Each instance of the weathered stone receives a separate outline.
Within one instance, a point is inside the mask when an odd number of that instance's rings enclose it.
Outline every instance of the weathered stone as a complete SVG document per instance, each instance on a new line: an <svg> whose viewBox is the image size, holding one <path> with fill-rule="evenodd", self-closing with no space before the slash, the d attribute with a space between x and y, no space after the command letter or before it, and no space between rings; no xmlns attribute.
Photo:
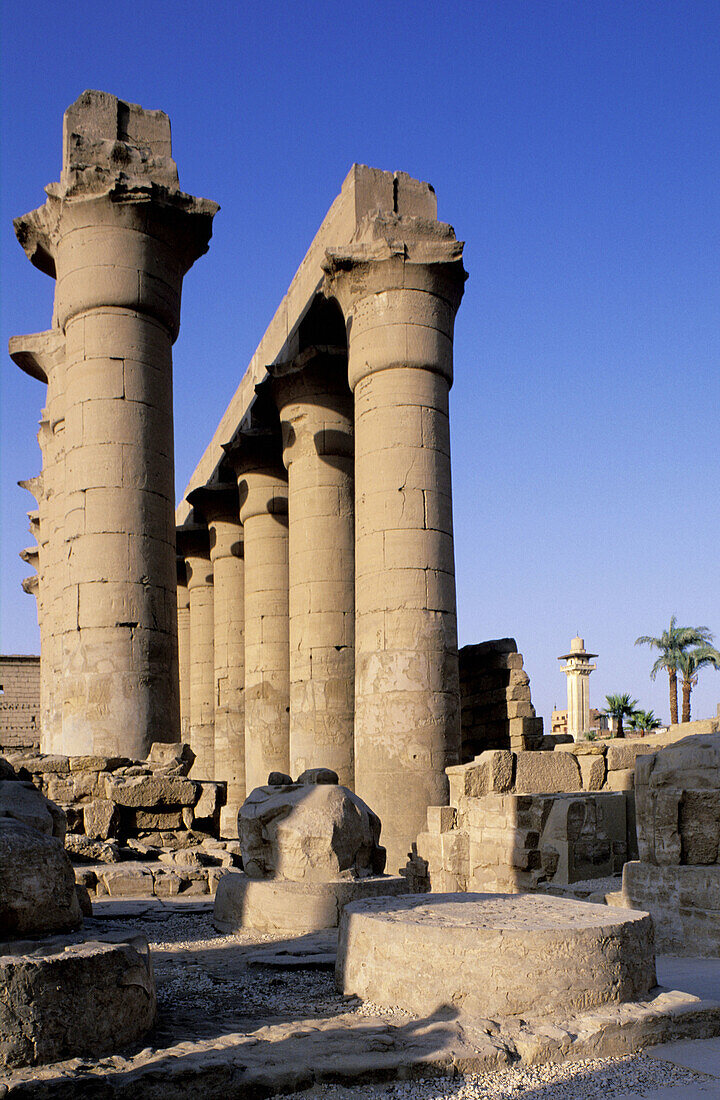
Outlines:
<svg viewBox="0 0 720 1100"><path fill-rule="evenodd" d="M180 742L166 743L154 742L151 746L147 759L149 764L184 768L182 774L187 775L195 760L195 756L189 744Z"/></svg>
<svg viewBox="0 0 720 1100"><path fill-rule="evenodd" d="M112 776L107 777L105 783L106 796L121 806L152 809L161 806L194 805L200 792L199 785L192 780L182 777L161 777L151 776L136 776L128 778Z"/></svg>
<svg viewBox="0 0 720 1100"><path fill-rule="evenodd" d="M636 766L636 760L640 756L657 753L657 746L636 740L630 741L621 739L608 742L607 755L607 762L608 772L621 770L632 769Z"/></svg>
<svg viewBox="0 0 720 1100"><path fill-rule="evenodd" d="M333 785L292 786L279 789L269 786L254 789L240 809L238 822L244 869L251 878L274 877L295 881L319 882L341 878L353 879L383 873L385 853L379 842L381 822L363 801L346 788Z"/></svg>
<svg viewBox="0 0 720 1100"><path fill-rule="evenodd" d="M685 790L679 805L679 830L681 841L681 863L695 865L713 864L720 861L720 789L708 791Z"/></svg>
<svg viewBox="0 0 720 1100"><path fill-rule="evenodd" d="M51 812L49 800L30 782L6 780L0 782L0 819L7 818L22 822L41 833L55 836L60 830L60 824L64 816L59 807L55 806Z"/></svg>
<svg viewBox="0 0 720 1100"><path fill-rule="evenodd" d="M84 806L83 810L85 833L88 838L95 839L106 839L117 834L120 818L117 806L111 799L96 799Z"/></svg>
<svg viewBox="0 0 720 1100"><path fill-rule="evenodd" d="M456 818L456 811L454 807L450 806L440 806L438 807L428 807L427 812L427 816L428 832L435 834L441 834L449 831L454 827Z"/></svg>
<svg viewBox="0 0 720 1100"><path fill-rule="evenodd" d="M577 759L572 755L567 753L522 751L516 754L515 789L517 793L551 793L576 792L582 789L581 776Z"/></svg>
<svg viewBox="0 0 720 1100"><path fill-rule="evenodd" d="M634 789L635 777L634 769L630 768L628 769L620 769L613 771L608 771L606 777L605 784L608 790L615 791L630 791Z"/></svg>
<svg viewBox="0 0 720 1100"><path fill-rule="evenodd" d="M340 990L380 1005L397 1006L425 1018L448 1003L470 1015L491 1019L513 1016L544 1016L644 998L656 983L651 920L646 913L535 895L423 894L394 899L373 899L351 903L342 912L339 931L336 982Z"/></svg>
<svg viewBox="0 0 720 1100"><path fill-rule="evenodd" d="M98 872L98 882L103 884L107 893L112 897L121 896L137 896L144 897L153 895L153 876L151 871L139 863L124 863Z"/></svg>
<svg viewBox="0 0 720 1100"><path fill-rule="evenodd" d="M361 898L403 894L407 892L407 880L399 876L370 876L363 879L325 882L270 880L251 878L242 872L229 871L222 874L218 882L212 923L221 931L229 932L242 928L253 928L261 932L279 932L303 934L337 926L343 907L351 901Z"/></svg>
<svg viewBox="0 0 720 1100"><path fill-rule="evenodd" d="M606 771L606 767L604 755L579 755L578 759L582 780L583 789L589 791L597 791L601 790L605 781Z"/></svg>
<svg viewBox="0 0 720 1100"><path fill-rule="evenodd" d="M292 785L293 781L291 776L285 773L277 771L272 771L268 774L267 783L268 786L279 786Z"/></svg>
<svg viewBox="0 0 720 1100"><path fill-rule="evenodd" d="M116 757L97 755L82 755L78 756L72 756L68 758L70 772L94 771L99 772L112 772L120 768L131 765L132 761L128 757L114 756Z"/></svg>
<svg viewBox="0 0 720 1100"><path fill-rule="evenodd" d="M324 784L339 784L339 778L337 773L331 769L322 767L306 769L298 778L296 782L301 785Z"/></svg>
<svg viewBox="0 0 720 1100"><path fill-rule="evenodd" d="M124 817L130 827L138 831L171 830L184 828L184 814L185 808L173 810L158 811L146 810L126 810Z"/></svg>
<svg viewBox="0 0 720 1100"><path fill-rule="evenodd" d="M657 952L682 956L686 955L717 958L720 941L720 866L680 866L676 865L660 866L632 860L624 865L620 904L636 908L641 907L653 916Z"/></svg>
<svg viewBox="0 0 720 1100"><path fill-rule="evenodd" d="M511 789L513 781L513 753L507 750L486 750L469 763L450 767L446 769L450 785L450 800L455 806L460 796L477 797L494 792L501 792Z"/></svg>
<svg viewBox="0 0 720 1100"><path fill-rule="evenodd" d="M92 903L87 886L76 881L75 891L83 918L91 918L93 915Z"/></svg>
<svg viewBox="0 0 720 1100"><path fill-rule="evenodd" d="M554 751L563 752L568 752L576 756L604 756L606 752L607 746L605 742L593 742L585 741L575 742L571 739L567 741L558 741L555 745Z"/></svg>
<svg viewBox="0 0 720 1100"><path fill-rule="evenodd" d="M195 820L202 820L216 818L225 799L225 784L206 781L199 783L201 793L193 808Z"/></svg>
<svg viewBox="0 0 720 1100"><path fill-rule="evenodd" d="M79 834L68 834L65 839L65 848L73 861L88 862L117 863L120 859L120 853L118 845L112 841L95 839Z"/></svg>
<svg viewBox="0 0 720 1100"><path fill-rule="evenodd" d="M0 926L7 935L20 935L71 930L79 927L82 922L81 912L75 890L75 880L72 867L58 839L35 829L21 821L6 817L0 819Z"/></svg>
<svg viewBox="0 0 720 1100"><path fill-rule="evenodd" d="M72 938L58 937L38 946L32 943L0 944L0 980L4 992L0 1005L0 1064L10 1067L54 1062L64 1058L97 1056L108 1053L139 1039L154 1023L156 1012L155 984L147 941L139 936L125 942L78 941Z"/></svg>

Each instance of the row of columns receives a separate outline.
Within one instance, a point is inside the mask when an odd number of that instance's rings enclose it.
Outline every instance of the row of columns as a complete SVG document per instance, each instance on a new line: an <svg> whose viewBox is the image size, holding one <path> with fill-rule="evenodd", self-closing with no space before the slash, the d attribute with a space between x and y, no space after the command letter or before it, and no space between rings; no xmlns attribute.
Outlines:
<svg viewBox="0 0 720 1100"><path fill-rule="evenodd" d="M347 349L321 344L306 348L291 362L272 363L258 393L255 418L226 445L220 480L190 493L194 525L178 529L178 548L187 569L190 623L187 668L180 667L181 698L189 715L190 740L204 767L233 786L225 822L231 822L243 797L275 770L297 775L308 767L331 767L380 814L390 867L402 866L428 806L447 802L446 767L459 759L459 698L450 473L448 394L452 378L452 325L465 278L455 237L427 241L420 226L401 226L422 236L398 255L368 257L364 247L327 259L325 293L341 307L349 337ZM202 568L197 563L198 528L207 539ZM197 600L192 579L199 572L205 596ZM212 695L214 730L209 738L207 714ZM178 608L187 606L187 592L178 587Z"/></svg>

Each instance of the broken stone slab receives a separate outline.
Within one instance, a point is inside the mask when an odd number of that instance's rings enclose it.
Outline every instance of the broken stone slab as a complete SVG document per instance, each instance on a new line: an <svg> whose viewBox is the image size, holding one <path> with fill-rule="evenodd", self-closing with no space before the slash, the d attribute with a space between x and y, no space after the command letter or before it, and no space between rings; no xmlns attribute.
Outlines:
<svg viewBox="0 0 720 1100"><path fill-rule="evenodd" d="M536 895L468 894L415 894L394 899L376 898L349 903L343 910L339 926L336 983L339 990L380 1005L397 1006L420 1016L428 1016L449 1003L471 1016L493 1019L510 1017L547 1016L583 1011L595 1006L644 999L656 984L651 917L647 913Z"/></svg>
<svg viewBox="0 0 720 1100"><path fill-rule="evenodd" d="M112 897L144 897L153 895L153 875L146 865L138 863L125 863L97 871L98 884L102 884L106 892Z"/></svg>
<svg viewBox="0 0 720 1100"><path fill-rule="evenodd" d="M199 782L200 790L200 795L193 808L194 820L214 819L218 816L221 808L225 801L226 793L226 784L220 782L203 781Z"/></svg>
<svg viewBox="0 0 720 1100"><path fill-rule="evenodd" d="M126 757L115 757L96 755L84 755L67 757L70 772L94 771L99 772L112 772L123 767L131 766L133 761Z"/></svg>
<svg viewBox="0 0 720 1100"><path fill-rule="evenodd" d="M468 764L451 766L446 769L450 785L450 802L456 806L460 797L479 797L488 793L503 792L511 789L513 782L513 753L507 750L487 750L477 756Z"/></svg>
<svg viewBox="0 0 720 1100"><path fill-rule="evenodd" d="M515 791L519 794L572 793L582 791L582 781L578 761L572 754L541 751L519 751L516 756Z"/></svg>
<svg viewBox="0 0 720 1100"><path fill-rule="evenodd" d="M220 931L228 932L250 927L261 932L284 932L300 934L336 927L342 907L352 900L381 895L395 895L408 892L407 880L401 876L377 876L353 880L317 882L295 882L280 880L250 878L241 871L226 871L218 881L215 901L213 923Z"/></svg>
<svg viewBox="0 0 720 1100"><path fill-rule="evenodd" d="M37 933L70 931L81 926L82 918L79 902L76 893L73 869L60 841L46 833L39 832L23 822L8 817L0 819L0 927L6 935L25 935Z"/></svg>
<svg viewBox="0 0 720 1100"><path fill-rule="evenodd" d="M120 861L120 851L119 846L115 841L94 839L80 834L68 834L65 839L65 849L73 862L98 863L116 863Z"/></svg>
<svg viewBox="0 0 720 1100"><path fill-rule="evenodd" d="M41 943L27 942L0 943L0 984L4 992L0 1002L0 1064L9 1068L47 1063L70 1057L96 1057L118 1050L142 1037L154 1023L157 1005L152 964L147 941L138 935L123 942L91 941L84 942L75 937L54 937Z"/></svg>
<svg viewBox="0 0 720 1100"><path fill-rule="evenodd" d="M195 755L189 744L179 742L167 743L155 742L151 746L147 759L149 764L181 770L178 774L187 775L195 760Z"/></svg>
<svg viewBox="0 0 720 1100"><path fill-rule="evenodd" d="M609 772L622 770L635 769L638 757L657 753L658 749L657 745L648 744L641 741L626 741L621 739L608 742L607 753L607 766Z"/></svg>
<svg viewBox="0 0 720 1100"><path fill-rule="evenodd" d="M252 878L277 878L300 882L322 882L341 878L354 879L383 873L385 862L385 850L379 844L381 825L379 819L361 799L345 787L324 784L294 785L280 788L269 786L254 789L239 810L238 827L244 870Z"/></svg>
<svg viewBox="0 0 720 1100"><path fill-rule="evenodd" d="M124 777L109 775L105 781L106 797L119 805L132 808L153 809L160 806L193 806L200 794L199 784L184 777L178 777L147 775Z"/></svg>

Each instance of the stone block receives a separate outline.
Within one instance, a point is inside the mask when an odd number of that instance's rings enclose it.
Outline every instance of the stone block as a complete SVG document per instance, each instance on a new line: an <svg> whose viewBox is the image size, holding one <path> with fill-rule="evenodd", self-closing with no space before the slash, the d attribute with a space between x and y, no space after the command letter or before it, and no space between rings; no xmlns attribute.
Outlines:
<svg viewBox="0 0 720 1100"><path fill-rule="evenodd" d="M164 743L154 742L147 757L149 764L174 767L183 766L183 774L187 774L195 760L195 755L189 745L181 742Z"/></svg>
<svg viewBox="0 0 720 1100"><path fill-rule="evenodd" d="M85 833L88 838L95 839L106 839L117 834L120 821L120 815L116 805L110 799L96 799L84 806L83 811Z"/></svg>
<svg viewBox="0 0 720 1100"><path fill-rule="evenodd" d="M428 832L435 834L439 834L447 832L453 829L456 817L456 812L453 806L431 806L427 808L427 818Z"/></svg>
<svg viewBox="0 0 720 1100"><path fill-rule="evenodd" d="M581 776L577 760L572 754L540 751L523 751L516 754L515 790L519 793L551 793L574 792L582 790Z"/></svg>
<svg viewBox="0 0 720 1100"><path fill-rule="evenodd" d="M684 790L679 805L679 830L681 842L681 863L691 865L716 864L720 857L720 789L717 790Z"/></svg>
<svg viewBox="0 0 720 1100"><path fill-rule="evenodd" d="M120 805L132 808L153 809L160 806L194 805L200 793L199 784L185 777L131 776L130 778L108 775L105 781L105 796Z"/></svg>
<svg viewBox="0 0 720 1100"><path fill-rule="evenodd" d="M70 773L87 771L102 772L112 772L121 767L130 765L132 762L129 758L123 757L113 757L97 755L84 755L80 756L72 756L68 758Z"/></svg>
<svg viewBox="0 0 720 1100"><path fill-rule="evenodd" d="M608 772L635 768L636 757L657 752L657 747L639 740L628 741L621 739L608 742L607 755Z"/></svg>
<svg viewBox="0 0 720 1100"><path fill-rule="evenodd" d="M95 863L117 863L120 859L119 847L114 841L95 839L79 834L68 834L65 839L65 848L72 861Z"/></svg>
<svg viewBox="0 0 720 1100"><path fill-rule="evenodd" d="M181 809L171 809L156 811L139 809L135 810L125 809L123 818L126 828L139 832L159 830L172 830L184 828L183 812Z"/></svg>
<svg viewBox="0 0 720 1100"><path fill-rule="evenodd" d="M580 769L583 789L587 791L597 791L601 790L605 781L606 771L606 767L604 755L578 755L578 762Z"/></svg>
<svg viewBox="0 0 720 1100"><path fill-rule="evenodd" d="M635 781L635 772L633 768L612 771L608 770L605 782L606 788L611 791L630 791L634 789Z"/></svg>
<svg viewBox="0 0 720 1100"><path fill-rule="evenodd" d="M153 874L149 869L140 864L134 863L124 863L98 872L98 882L102 882L108 894L112 897L147 897L153 895Z"/></svg>
<svg viewBox="0 0 720 1100"><path fill-rule="evenodd" d="M203 781L199 784L201 791L198 800L193 807L195 821L218 818L221 807L225 802L226 792L226 784L217 782Z"/></svg>
<svg viewBox="0 0 720 1100"><path fill-rule="evenodd" d="M568 752L578 757L585 756L604 756L606 752L607 746L605 743L592 742L574 742L571 737L568 741L559 742L555 744L554 751L563 752Z"/></svg>
<svg viewBox="0 0 720 1100"><path fill-rule="evenodd" d="M450 784L450 800L456 807L461 796L478 797L493 792L502 792L510 789L512 785L513 769L513 754L507 750L488 750L475 757L469 764L451 766L446 769Z"/></svg>

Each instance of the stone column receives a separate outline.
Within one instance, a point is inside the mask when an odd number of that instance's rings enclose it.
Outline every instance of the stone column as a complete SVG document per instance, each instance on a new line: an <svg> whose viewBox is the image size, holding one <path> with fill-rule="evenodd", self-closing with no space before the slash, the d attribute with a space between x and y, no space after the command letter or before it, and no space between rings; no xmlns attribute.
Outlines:
<svg viewBox="0 0 720 1100"><path fill-rule="evenodd" d="M66 566L64 537L65 499L64 429L64 379L65 339L59 328L44 332L10 338L10 357L26 373L47 384L45 403L39 426L38 439L42 456L42 491L38 497L41 536L39 566L40 599L42 606L41 639L41 750L48 753L62 753L62 670L63 608ZM35 478L22 484L34 493Z"/></svg>
<svg viewBox="0 0 720 1100"><path fill-rule="evenodd" d="M169 119L160 111L147 111L100 92L86 92L65 113L63 170L60 183L49 186L47 204L16 222L17 235L33 263L56 278L55 321L65 336L65 505L64 542L68 563L64 605L62 746L69 755L91 753L144 758L152 741L179 738L171 347L178 334L182 278L196 258L206 251L216 204L181 193L171 152Z"/></svg>
<svg viewBox="0 0 720 1100"><path fill-rule="evenodd" d="M341 784L354 788L353 743L354 701L354 582L353 417L352 396L347 385L347 352L343 349L309 348L292 363L271 366L272 392L280 414L283 443L283 460L288 472L290 693L290 771L294 778L308 768L324 766L336 770Z"/></svg>
<svg viewBox="0 0 720 1100"><path fill-rule="evenodd" d="M178 556L176 560L177 578L178 657L181 742L190 743L190 689L191 667L190 638L190 594L187 585L187 570L184 558Z"/></svg>
<svg viewBox="0 0 720 1100"><path fill-rule="evenodd" d="M190 619L190 712L189 741L196 758L192 770L192 775L197 778L210 780L214 779L214 609L213 570L210 558L209 535L208 528L201 523L177 529L178 551L184 556L189 597Z"/></svg>
<svg viewBox="0 0 720 1100"><path fill-rule="evenodd" d="M192 492L187 499L208 524L211 561L213 565L214 623L214 779L227 782L227 802L222 811L222 836L237 837L237 813L245 798L244 631L244 562L243 529L240 523L237 483L208 485Z"/></svg>
<svg viewBox="0 0 720 1100"><path fill-rule="evenodd" d="M227 450L229 461L237 476L241 520L244 529L245 663L245 772L247 793L266 782L270 771L289 772L289 629L287 479L281 461L280 441L273 432L243 433Z"/></svg>
<svg viewBox="0 0 720 1100"><path fill-rule="evenodd" d="M461 263L462 248L448 225L382 214L365 227L366 237L343 253L327 253L326 293L337 298L345 314L349 338L349 382L355 398L356 644L355 751L356 792L380 815L390 871L404 864L413 841L424 826L427 806L448 803L446 767L459 759L460 727L448 412L454 318L466 276Z"/></svg>

